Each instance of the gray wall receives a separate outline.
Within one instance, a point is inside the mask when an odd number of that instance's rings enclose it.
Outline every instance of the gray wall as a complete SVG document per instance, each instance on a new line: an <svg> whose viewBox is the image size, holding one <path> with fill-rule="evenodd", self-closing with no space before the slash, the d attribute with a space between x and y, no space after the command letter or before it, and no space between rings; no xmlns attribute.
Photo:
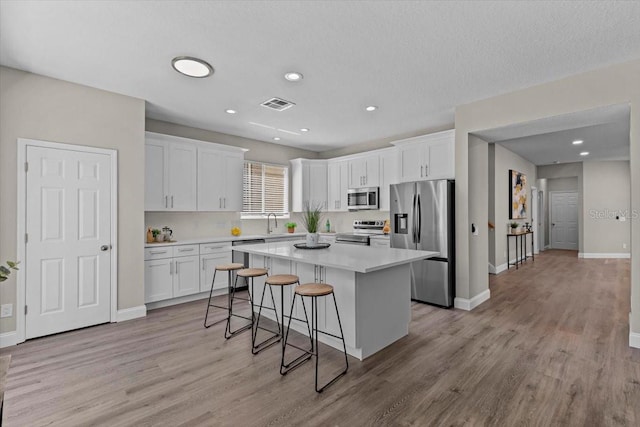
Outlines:
<svg viewBox="0 0 640 427"><path fill-rule="evenodd" d="M118 222L119 251L118 256L118 308L123 309L140 305L144 303L143 273L143 243L140 232L144 226L143 210L144 190L144 125L145 103L141 100L0 66L0 261L16 260L17 188L17 138L25 138L113 149L118 150L119 157ZM16 289L15 274L11 279L0 284L0 298L3 303L13 303L16 312ZM0 319L0 332L14 331L16 327L16 316Z"/></svg>
<svg viewBox="0 0 640 427"><path fill-rule="evenodd" d="M615 65L468 104L457 107L455 120L456 132L456 250L457 296L470 299L489 287L478 289L471 285L470 278L487 277L488 265L477 261L486 257L488 238L482 235L477 238L483 241L480 245L470 245L470 223L486 223L489 212L471 191L476 180L486 180L486 171L471 169L471 164L478 161L472 155L470 133L606 106L620 104L629 104L631 108L630 121L630 151L631 191L631 208L640 211L640 144L640 86L637 79L640 74L640 60ZM631 311L630 324L632 333L640 333L640 256L631 256ZM633 220L631 226L631 240L632 248L640 249L640 227L637 220ZM488 195L485 187L484 200L488 200Z"/></svg>
<svg viewBox="0 0 640 427"><path fill-rule="evenodd" d="M633 219L630 213L630 194L631 189L629 161L603 161L601 162L585 162L583 167L584 177L584 239L584 253L630 253L631 223L637 224L638 219ZM626 216L626 221L616 220L616 216Z"/></svg>
<svg viewBox="0 0 640 427"><path fill-rule="evenodd" d="M489 238L494 240L494 252L489 254L490 262L493 257L493 266L498 267L507 263L507 250L506 237L508 224L513 221L523 225L527 222L531 223L532 211L531 188L536 182L536 166L532 163L502 146L494 143L494 186L489 188L489 194L493 192L494 208L495 230L489 234ZM519 220L509 220L509 172L510 168L524 173L527 179L527 219ZM511 237L509 260L515 260L516 256L515 249L515 240ZM531 247L527 245L527 253Z"/></svg>

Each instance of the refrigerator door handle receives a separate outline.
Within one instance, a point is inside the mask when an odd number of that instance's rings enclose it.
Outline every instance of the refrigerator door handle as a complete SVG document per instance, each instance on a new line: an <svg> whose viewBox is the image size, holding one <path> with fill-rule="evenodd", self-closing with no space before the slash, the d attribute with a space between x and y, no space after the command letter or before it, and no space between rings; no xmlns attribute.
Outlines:
<svg viewBox="0 0 640 427"><path fill-rule="evenodd" d="M418 223L417 234L417 243L420 243L421 239L421 207L420 196L418 193L417 200L417 219Z"/></svg>
<svg viewBox="0 0 640 427"><path fill-rule="evenodd" d="M412 204L412 209L411 214L413 215L412 222L412 241L414 244L417 243L416 226L416 194L413 195Z"/></svg>

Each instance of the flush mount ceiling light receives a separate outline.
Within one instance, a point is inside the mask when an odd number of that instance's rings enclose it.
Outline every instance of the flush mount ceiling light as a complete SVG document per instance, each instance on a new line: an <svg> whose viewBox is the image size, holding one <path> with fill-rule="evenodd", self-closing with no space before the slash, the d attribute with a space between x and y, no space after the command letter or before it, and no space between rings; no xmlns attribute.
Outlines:
<svg viewBox="0 0 640 427"><path fill-rule="evenodd" d="M378 107L376 106L370 105L372 106L368 106L364 109L369 112L370 112L374 111L378 109Z"/></svg>
<svg viewBox="0 0 640 427"><path fill-rule="evenodd" d="M236 114L237 112L237 111L232 109L229 109L225 110L226 113L231 114Z"/></svg>
<svg viewBox="0 0 640 427"><path fill-rule="evenodd" d="M579 145L583 143L583 140L576 140L571 143L574 145Z"/></svg>
<svg viewBox="0 0 640 427"><path fill-rule="evenodd" d="M588 156L589 154L589 152L585 151L583 152L581 152L580 155L583 156Z"/></svg>
<svg viewBox="0 0 640 427"><path fill-rule="evenodd" d="M274 137L273 140L278 141L282 138L279 137Z"/></svg>
<svg viewBox="0 0 640 427"><path fill-rule="evenodd" d="M293 82L295 82L299 81L303 79L303 75L301 73L297 72L287 72L284 76L286 80Z"/></svg>
<svg viewBox="0 0 640 427"><path fill-rule="evenodd" d="M178 72L189 77L200 78L204 78L210 76L214 71L213 66L202 60L197 58L186 56L180 56L172 59L172 67Z"/></svg>
<svg viewBox="0 0 640 427"><path fill-rule="evenodd" d="M310 130L307 128L301 128L300 131L303 132L307 132Z"/></svg>

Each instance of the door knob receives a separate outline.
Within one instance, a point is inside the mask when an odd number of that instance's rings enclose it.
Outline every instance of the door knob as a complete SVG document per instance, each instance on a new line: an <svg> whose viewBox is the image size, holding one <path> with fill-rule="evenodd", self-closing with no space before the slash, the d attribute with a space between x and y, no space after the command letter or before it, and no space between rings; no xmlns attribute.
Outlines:
<svg viewBox="0 0 640 427"><path fill-rule="evenodd" d="M108 251L109 249L109 245L102 245L100 248L101 251Z"/></svg>

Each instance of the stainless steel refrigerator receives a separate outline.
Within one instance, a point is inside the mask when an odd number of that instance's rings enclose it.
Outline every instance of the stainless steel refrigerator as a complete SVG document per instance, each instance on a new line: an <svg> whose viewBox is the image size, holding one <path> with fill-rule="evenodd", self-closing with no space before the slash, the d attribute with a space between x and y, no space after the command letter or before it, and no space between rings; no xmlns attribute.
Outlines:
<svg viewBox="0 0 640 427"><path fill-rule="evenodd" d="M455 249L454 188L455 184L453 180L434 180L391 185L390 197L391 231L391 247L438 252L438 256L411 264L411 298L414 300L444 307L452 307L455 295Z"/></svg>

